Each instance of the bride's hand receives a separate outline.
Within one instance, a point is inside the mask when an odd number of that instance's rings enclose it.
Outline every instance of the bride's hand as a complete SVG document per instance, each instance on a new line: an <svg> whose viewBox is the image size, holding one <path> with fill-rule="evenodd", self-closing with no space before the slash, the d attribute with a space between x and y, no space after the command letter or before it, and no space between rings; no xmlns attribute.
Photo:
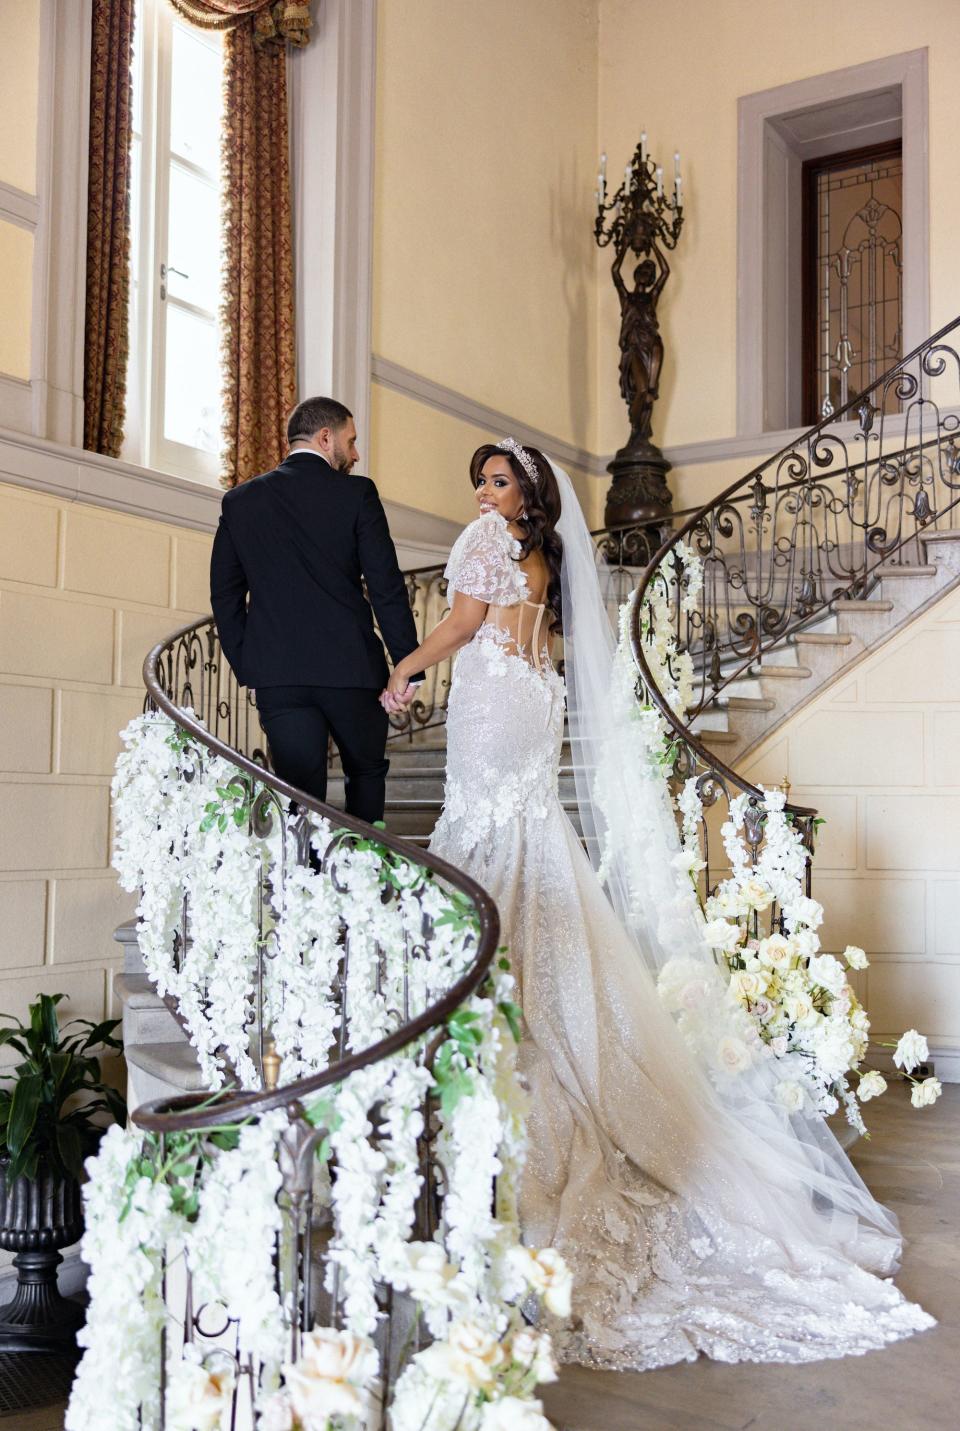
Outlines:
<svg viewBox="0 0 960 1431"><path fill-rule="evenodd" d="M384 708L390 714L397 714L405 710L413 696L415 687L411 686L407 677L398 670L394 670L389 679L387 686L381 695L380 701Z"/></svg>

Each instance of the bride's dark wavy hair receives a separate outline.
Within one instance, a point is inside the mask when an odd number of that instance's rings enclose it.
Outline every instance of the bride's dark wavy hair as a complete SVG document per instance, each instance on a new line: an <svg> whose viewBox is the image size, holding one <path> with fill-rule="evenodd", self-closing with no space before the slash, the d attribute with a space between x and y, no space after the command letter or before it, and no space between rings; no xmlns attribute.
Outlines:
<svg viewBox="0 0 960 1431"><path fill-rule="evenodd" d="M549 629L554 634L562 634L561 580L562 540L556 531L561 512L561 501L558 486L550 463L538 449L525 445L522 450L532 460L538 479L533 481L515 455L495 444L484 444L475 451L470 463L470 480L473 487L477 486L482 468L491 456L506 458L520 488L525 515L517 524L525 530L521 545L521 560L537 549L542 550L548 569L548 583L545 602L552 619Z"/></svg>

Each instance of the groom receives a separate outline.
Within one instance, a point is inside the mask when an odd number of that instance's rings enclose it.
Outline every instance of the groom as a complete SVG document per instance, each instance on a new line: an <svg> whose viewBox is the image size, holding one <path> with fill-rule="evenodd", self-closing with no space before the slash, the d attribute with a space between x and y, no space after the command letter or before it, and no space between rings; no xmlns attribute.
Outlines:
<svg viewBox="0 0 960 1431"><path fill-rule="evenodd" d="M417 635L408 597L377 490L370 478L349 475L359 459L353 415L341 402L316 396L298 404L287 422L289 451L279 467L226 492L211 557L211 604L222 648L239 681L254 689L277 775L321 801L326 798L328 737L336 742L345 772L347 812L371 823L384 817L388 717L378 698L389 677L383 647L374 630L371 603L394 665L417 647ZM403 698L411 699L416 677Z"/></svg>

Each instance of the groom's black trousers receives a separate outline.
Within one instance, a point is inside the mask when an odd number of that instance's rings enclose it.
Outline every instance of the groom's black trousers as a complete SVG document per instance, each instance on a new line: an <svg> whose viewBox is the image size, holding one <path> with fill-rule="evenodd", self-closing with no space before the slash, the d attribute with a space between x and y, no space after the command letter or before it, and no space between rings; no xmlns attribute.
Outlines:
<svg viewBox="0 0 960 1431"><path fill-rule="evenodd" d="M379 692L373 689L307 686L265 686L256 688L257 707L269 742L274 769L281 778L323 802L326 798L327 780L328 739L331 735L340 753L345 776L345 811L369 823L384 819L385 783L389 765L384 755L389 720L378 699Z"/></svg>

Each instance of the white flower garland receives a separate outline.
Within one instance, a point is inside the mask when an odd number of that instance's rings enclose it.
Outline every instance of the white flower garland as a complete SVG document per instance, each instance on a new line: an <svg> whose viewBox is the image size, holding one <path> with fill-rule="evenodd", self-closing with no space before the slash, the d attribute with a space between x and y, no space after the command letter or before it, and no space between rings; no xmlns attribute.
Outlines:
<svg viewBox="0 0 960 1431"><path fill-rule="evenodd" d="M849 1122L861 1132L866 1131L858 1103L880 1094L886 1086L880 1074L860 1071L869 1043L869 1020L848 979L847 970L868 967L864 950L848 945L842 960L821 951L817 930L823 919L823 907L804 893L808 852L799 831L787 818L783 791L763 790L761 844L754 855L744 835L749 794L734 797L720 833L732 873L704 903L704 941L724 975L725 1007L719 1008L714 978L698 961L679 957L666 963L659 977L660 994L690 1043L722 1077L749 1067L759 1056L777 1059L777 1098L787 1112L814 1111L826 1117L843 1105ZM686 653L677 654L675 631L676 601L669 596L677 583L662 571L649 587L640 629L653 680L678 716L688 709L691 669ZM704 814L695 776L687 780L676 801L681 831L681 850L673 862L679 894L687 897L705 865L699 848ZM649 707L628 723L648 777L662 777L672 763L671 729L665 719ZM620 700L632 700L635 669L630 654L631 597L620 610L620 638L615 669ZM702 563L681 546L680 610L692 610L702 586ZM761 937L759 915L777 906L784 931ZM914 1087L913 1102L925 1107L939 1095L933 1079Z"/></svg>
<svg viewBox="0 0 960 1431"><path fill-rule="evenodd" d="M513 981L504 960L485 988L457 1010L430 1069L424 1063L428 1038L335 1084L308 1111L325 1136L319 1153L333 1162L315 1182L315 1198L328 1205L334 1222L327 1265L328 1284L335 1280L344 1331L314 1330L297 1365L283 1364L296 1289L277 1295L272 1257L284 1234L278 1142L286 1114L272 1114L242 1129L236 1147L196 1139L160 1166L158 1143L131 1133L123 1155L142 1170L137 1195L156 1203L157 1223L137 1225L143 1272L145 1334L132 1342L129 1406L151 1424L164 1310L155 1297L163 1254L187 1253L196 1305L216 1303L235 1324L238 1359L251 1367L255 1404L264 1430L317 1425L356 1431L380 1416L369 1351L379 1318L378 1288L386 1284L412 1295L441 1346L467 1324L502 1347L501 1368L462 1425L545 1425L532 1392L553 1366L544 1341L534 1376L508 1353L520 1328L515 1303L525 1295L548 1296L541 1283L555 1253L534 1254L530 1266L518 1263L517 1193L525 1150L523 1095L515 1076ZM251 814L261 790L194 743L165 717L150 713L128 726L114 782L116 867L126 888L139 888L138 932L147 970L161 991L175 996L211 1086L223 1081L222 1049L248 1085L257 1083L248 1043L261 953L254 900L261 870L270 884L263 957L264 1024L278 1049L285 1081L325 1068L340 1017L336 981L345 961L346 1049L361 1051L436 1000L468 968L476 950L471 907L417 866L353 836L338 837L323 822L312 833L313 848L328 857L323 873L298 865L290 823L275 809L269 836L255 835ZM215 1425L239 1383L221 1348L205 1352L199 1334L171 1354L169 1372L171 1425ZM96 1303L88 1324L93 1329L80 1374L73 1431L94 1431L108 1382L95 1374L115 1352L114 1325ZM435 1243L411 1242L421 1178L419 1151L425 1096L434 1087L434 1157L442 1168L444 1199ZM91 1162L91 1187L115 1190L89 1206L90 1244L103 1258L114 1241L124 1197L113 1145L104 1143L103 1159ZM391 1415L399 1426L411 1375L398 1380ZM186 894L188 940L174 954ZM436 1363L429 1377L438 1397L444 1382Z"/></svg>

